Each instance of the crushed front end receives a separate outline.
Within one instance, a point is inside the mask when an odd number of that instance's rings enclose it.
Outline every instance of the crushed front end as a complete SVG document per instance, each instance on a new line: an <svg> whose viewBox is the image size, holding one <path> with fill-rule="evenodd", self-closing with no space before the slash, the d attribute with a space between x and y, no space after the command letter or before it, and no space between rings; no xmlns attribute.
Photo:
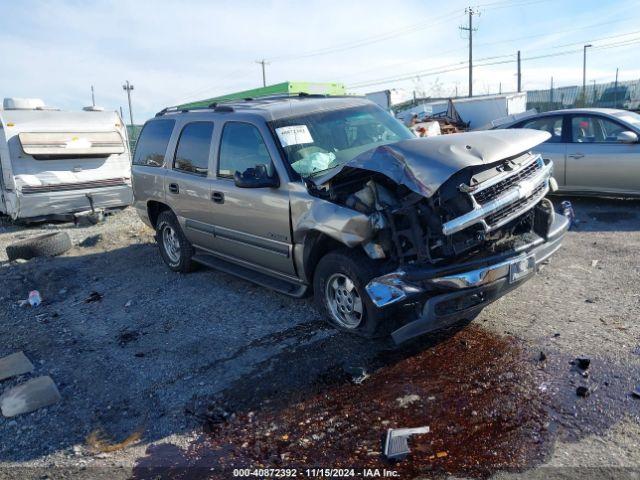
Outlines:
<svg viewBox="0 0 640 480"><path fill-rule="evenodd" d="M471 319L485 306L529 279L541 263L558 249L570 223L564 216L556 214L550 201L544 197L556 186L552 176L552 163L529 151L532 146L547 138L536 134L486 133L452 135L446 140L420 139L425 144L388 146L351 165L316 190L316 194L370 216L373 234L361 245L367 254L378 262L385 273L369 282L365 288L373 303L380 309L402 309L411 313L407 322L391 334L397 343L465 319ZM441 147L456 137L454 146ZM459 158L471 154L471 160Z"/></svg>

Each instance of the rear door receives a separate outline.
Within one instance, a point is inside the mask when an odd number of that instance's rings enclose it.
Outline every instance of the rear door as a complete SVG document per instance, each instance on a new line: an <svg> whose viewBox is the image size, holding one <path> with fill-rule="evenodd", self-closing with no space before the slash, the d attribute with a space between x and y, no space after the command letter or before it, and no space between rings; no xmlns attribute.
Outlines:
<svg viewBox="0 0 640 480"><path fill-rule="evenodd" d="M280 188L237 188L232 177L236 171L242 172L257 165L265 165L269 175L278 175L273 159L280 155L265 124L260 126L249 122L229 121L224 125L218 145L217 166L216 176L211 194L215 211L212 217L215 221L216 251L239 263L246 263L267 269L272 272L288 275L295 275L292 254L292 245L290 223L289 196L285 181L281 181Z"/></svg>
<svg viewBox="0 0 640 480"><path fill-rule="evenodd" d="M566 175L568 189L576 191L601 193L640 193L640 144L636 143L630 144L619 141L616 136L621 132L631 130L627 126L604 116L592 114L581 114L570 116L570 126L571 142L568 147Z"/></svg>
<svg viewBox="0 0 640 480"><path fill-rule="evenodd" d="M165 190L165 196L167 203L178 216L186 236L197 247L214 248L213 226L212 222L213 206L211 200L211 188L209 175L212 158L211 152L214 123L210 121L191 121L178 125L180 132L171 156L164 182Z"/></svg>
<svg viewBox="0 0 640 480"><path fill-rule="evenodd" d="M566 152L567 146L564 133L564 115L547 115L549 116L537 117L534 119L527 120L516 125L517 128L528 128L547 132L551 134L551 138L542 144L535 147L534 151L541 154L545 158L552 159L554 167L553 170L553 175L561 188L565 186L566 180L565 172Z"/></svg>

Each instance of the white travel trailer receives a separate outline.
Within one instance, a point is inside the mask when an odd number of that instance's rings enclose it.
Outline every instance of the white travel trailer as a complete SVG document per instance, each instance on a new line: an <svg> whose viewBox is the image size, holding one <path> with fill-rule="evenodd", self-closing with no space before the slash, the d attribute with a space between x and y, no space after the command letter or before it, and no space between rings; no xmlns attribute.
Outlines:
<svg viewBox="0 0 640 480"><path fill-rule="evenodd" d="M124 207L132 203L130 154L125 125L117 113L89 107L83 111L68 112L46 107L41 100L6 98L0 111L0 212L13 218L34 220L70 216L75 213Z"/></svg>

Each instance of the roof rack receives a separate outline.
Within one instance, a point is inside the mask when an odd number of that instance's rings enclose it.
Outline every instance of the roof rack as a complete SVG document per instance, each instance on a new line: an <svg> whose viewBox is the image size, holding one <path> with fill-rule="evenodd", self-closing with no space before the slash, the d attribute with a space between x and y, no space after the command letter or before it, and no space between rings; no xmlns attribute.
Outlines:
<svg viewBox="0 0 640 480"><path fill-rule="evenodd" d="M179 112L184 113L201 110L213 110L217 112L231 112L235 111L231 104L240 104L243 102L248 102L273 99L302 98L321 98L338 97L334 95L308 93L306 92L298 92L300 93L282 94L272 94L252 97L248 97L241 99L232 99L217 101L205 106L198 106L186 108L181 108L178 106L167 107L163 109L154 116L159 117L169 113L175 113Z"/></svg>

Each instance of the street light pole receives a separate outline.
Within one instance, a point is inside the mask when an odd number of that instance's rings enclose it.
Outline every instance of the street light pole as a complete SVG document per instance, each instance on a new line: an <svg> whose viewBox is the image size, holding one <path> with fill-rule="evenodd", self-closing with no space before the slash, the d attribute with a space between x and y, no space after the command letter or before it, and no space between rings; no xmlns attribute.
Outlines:
<svg viewBox="0 0 640 480"><path fill-rule="evenodd" d="M131 91L134 90L134 86L127 80L125 85L123 85L123 91L124 89L127 93L129 109L130 117L130 124L132 127L134 123L133 120L132 110L131 97Z"/></svg>
<svg viewBox="0 0 640 480"><path fill-rule="evenodd" d="M583 50L583 96L585 103L586 101L586 54L587 48L592 47L591 43L586 45L584 45Z"/></svg>

